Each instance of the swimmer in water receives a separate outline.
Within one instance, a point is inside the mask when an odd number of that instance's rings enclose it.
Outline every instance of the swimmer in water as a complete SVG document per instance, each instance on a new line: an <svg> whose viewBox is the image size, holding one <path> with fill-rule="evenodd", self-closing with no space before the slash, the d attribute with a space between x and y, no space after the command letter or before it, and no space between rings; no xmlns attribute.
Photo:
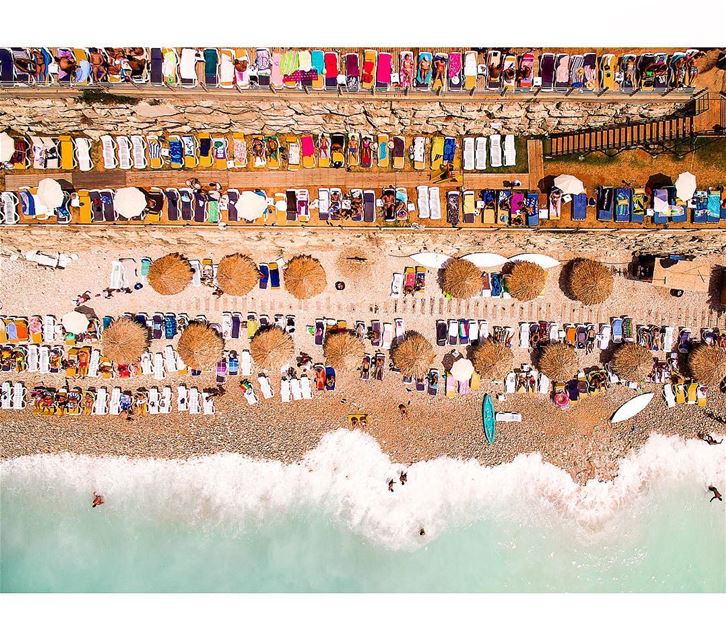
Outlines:
<svg viewBox="0 0 726 640"><path fill-rule="evenodd" d="M92 503L92 508L94 508L101 505L105 503L104 497L94 492L94 497Z"/></svg>

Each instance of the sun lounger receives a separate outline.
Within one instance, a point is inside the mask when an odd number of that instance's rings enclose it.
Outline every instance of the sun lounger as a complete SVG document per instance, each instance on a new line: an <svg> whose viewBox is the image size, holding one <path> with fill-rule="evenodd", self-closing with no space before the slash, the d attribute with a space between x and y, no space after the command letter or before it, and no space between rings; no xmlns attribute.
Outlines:
<svg viewBox="0 0 726 640"><path fill-rule="evenodd" d="M514 136L510 134L505 136L504 143L504 166L512 166L516 165L516 148L515 143Z"/></svg>
<svg viewBox="0 0 726 640"><path fill-rule="evenodd" d="M419 53L416 69L415 82L415 88L422 90L429 90L433 71L432 67L433 55L429 52L423 51Z"/></svg>
<svg viewBox="0 0 726 640"><path fill-rule="evenodd" d="M77 165L80 171L91 171L93 168L93 163L90 156L91 142L88 138L76 138L74 141L75 153Z"/></svg>
<svg viewBox="0 0 726 640"><path fill-rule="evenodd" d="M134 135L130 137L132 146L133 164L135 169L144 169L147 167L146 150L146 146L144 137L140 135Z"/></svg>
<svg viewBox="0 0 726 640"><path fill-rule="evenodd" d="M339 64L338 54L334 52L326 52L324 55L324 65L325 89L330 90L336 90L338 86Z"/></svg>
<svg viewBox="0 0 726 640"><path fill-rule="evenodd" d="M519 57L517 72L517 84L520 91L529 91L533 85L534 79L534 54L527 52Z"/></svg>
<svg viewBox="0 0 726 640"><path fill-rule="evenodd" d="M571 216L573 221L584 221L586 218L588 198L586 194L577 194L572 196L572 212Z"/></svg>
<svg viewBox="0 0 726 640"><path fill-rule="evenodd" d="M50 137L44 137L41 139L43 145L45 157L45 163L43 168L48 169L60 169L60 154L57 143Z"/></svg>
<svg viewBox="0 0 726 640"><path fill-rule="evenodd" d="M364 51L364 57L361 78L361 85L364 90L369 90L373 88L375 81L375 75L377 56L377 51L368 49Z"/></svg>
<svg viewBox="0 0 726 640"><path fill-rule="evenodd" d="M201 399L199 389L196 387L190 387L188 390L188 394L187 407L190 415L198 415L201 409L200 402Z"/></svg>
<svg viewBox="0 0 726 640"><path fill-rule="evenodd" d="M429 200L429 187L425 186L418 186L417 189L418 213L418 217L421 219L427 219L430 217Z"/></svg>
<svg viewBox="0 0 726 640"><path fill-rule="evenodd" d="M477 83L478 71L477 53L473 51L467 51L464 57L464 67L463 71L464 75L464 89L468 91L473 91L476 87Z"/></svg>
<svg viewBox="0 0 726 640"><path fill-rule="evenodd" d="M388 52L379 52L377 60L375 86L377 90L387 91L391 85L392 77L392 55Z"/></svg>
<svg viewBox="0 0 726 640"><path fill-rule="evenodd" d="M182 86L187 87L194 87L198 84L198 80L196 70L196 64L200 57L199 53L196 49L190 48L183 48L181 51L181 55L179 63L179 76Z"/></svg>
<svg viewBox="0 0 726 640"><path fill-rule="evenodd" d="M117 136L116 141L118 150L119 168L124 170L128 170L132 168L131 143L128 137L124 136Z"/></svg>
<svg viewBox="0 0 726 640"><path fill-rule="evenodd" d="M363 193L363 221L369 223L375 222L376 218L376 198L374 190L365 190Z"/></svg>
<svg viewBox="0 0 726 640"><path fill-rule="evenodd" d="M632 190L627 188L617 188L615 191L615 222L623 223L630 222L631 198Z"/></svg>
<svg viewBox="0 0 726 640"><path fill-rule="evenodd" d="M345 57L345 81L346 87L349 92L355 92L359 90L360 86L360 79L359 56L355 53L348 53Z"/></svg>
<svg viewBox="0 0 726 640"><path fill-rule="evenodd" d="M429 188L429 204L430 220L441 220L441 215L440 192L438 187L433 186Z"/></svg>
<svg viewBox="0 0 726 640"><path fill-rule="evenodd" d="M5 381L0 388L0 409L5 410L10 410L12 401L12 386L9 381Z"/></svg>
<svg viewBox="0 0 726 640"><path fill-rule="evenodd" d="M597 193L597 202L598 216L597 214L598 221L613 221L614 197L614 189L609 187L599 187Z"/></svg>
<svg viewBox="0 0 726 640"><path fill-rule="evenodd" d="M543 91L550 91L554 89L555 67L555 56L551 53L543 53L540 58L540 67L541 87Z"/></svg>
<svg viewBox="0 0 726 640"><path fill-rule="evenodd" d="M570 87L570 75L569 70L570 62L570 58L569 54L560 53L556 57L554 73L555 79L555 90L565 90Z"/></svg>
<svg viewBox="0 0 726 640"><path fill-rule="evenodd" d="M121 411L121 391L120 387L115 387L112 389L111 396L109 402L109 414L114 416L118 416Z"/></svg>
<svg viewBox="0 0 726 640"><path fill-rule="evenodd" d="M490 135L490 143L491 165L494 169L502 166L502 158L501 139L501 135L497 134Z"/></svg>
<svg viewBox="0 0 726 640"><path fill-rule="evenodd" d="M464 137L463 144L463 170L468 171L472 171L476 169L475 154L475 150L476 142L474 137Z"/></svg>
<svg viewBox="0 0 726 640"><path fill-rule="evenodd" d="M487 54L487 88L497 90L502 87L502 59L501 52L497 50L490 50Z"/></svg>

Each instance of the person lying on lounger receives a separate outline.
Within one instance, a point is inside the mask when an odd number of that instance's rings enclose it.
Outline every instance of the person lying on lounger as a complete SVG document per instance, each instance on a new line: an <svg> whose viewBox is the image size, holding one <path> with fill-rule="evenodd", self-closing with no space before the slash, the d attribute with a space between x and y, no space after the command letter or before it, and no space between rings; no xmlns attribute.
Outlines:
<svg viewBox="0 0 726 640"><path fill-rule="evenodd" d="M438 81L443 84L445 80L446 68L446 61L442 58L437 58L434 62L434 83Z"/></svg>
<svg viewBox="0 0 726 640"><path fill-rule="evenodd" d="M400 83L402 87L407 87L411 85L414 70L414 66L413 59L411 54L405 54L403 60L401 64L400 75Z"/></svg>

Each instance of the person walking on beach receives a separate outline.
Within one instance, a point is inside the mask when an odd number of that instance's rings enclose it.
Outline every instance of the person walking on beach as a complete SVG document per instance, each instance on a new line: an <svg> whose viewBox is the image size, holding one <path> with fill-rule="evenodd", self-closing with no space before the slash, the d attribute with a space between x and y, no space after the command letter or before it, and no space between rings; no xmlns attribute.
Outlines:
<svg viewBox="0 0 726 640"><path fill-rule="evenodd" d="M717 500L722 501L722 496L718 489L714 486L713 485L709 485L708 490L714 494L712 498L711 498L709 502L711 502L715 499L719 499Z"/></svg>
<svg viewBox="0 0 726 640"><path fill-rule="evenodd" d="M92 508L95 508L105 503L103 496L95 492L94 493L94 497L92 503Z"/></svg>
<svg viewBox="0 0 726 640"><path fill-rule="evenodd" d="M393 485L394 485L394 481L393 479L389 479L388 482L388 489L390 492L394 492Z"/></svg>

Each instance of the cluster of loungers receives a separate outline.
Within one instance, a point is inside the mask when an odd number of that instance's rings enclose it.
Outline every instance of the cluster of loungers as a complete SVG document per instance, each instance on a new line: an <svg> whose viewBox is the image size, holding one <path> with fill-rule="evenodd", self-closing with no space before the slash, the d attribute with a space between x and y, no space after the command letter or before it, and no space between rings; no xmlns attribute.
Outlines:
<svg viewBox="0 0 726 640"><path fill-rule="evenodd" d="M331 133L275 136L273 135L214 134L206 133L161 136L154 134L123 136L102 135L100 139L104 170L185 169L249 169L352 168L407 169L440 171L447 168L477 171L516 165L517 157L514 135L495 134L488 136L467 136L462 139L452 136L416 136L409 145L405 136L372 135L368 133ZM31 168L37 170L91 171L94 167L91 155L92 142L89 138L66 135L54 137L14 135L15 153L7 164L8 168L20 171Z"/></svg>
<svg viewBox="0 0 726 640"><path fill-rule="evenodd" d="M279 90L378 91L403 90L470 92L478 90L503 91L568 91L573 89L592 92L604 89L631 92L637 90L661 92L671 89L691 89L698 75L697 61L703 53L696 49L670 53L660 52L640 54L553 53L545 52L538 56L531 52L518 53L496 50L441 51L407 50L394 52L372 50L340 52L317 49L173 48L0 48L0 82L7 85L42 85L53 84L80 86L131 83L175 87L198 87L246 90L260 88Z"/></svg>

